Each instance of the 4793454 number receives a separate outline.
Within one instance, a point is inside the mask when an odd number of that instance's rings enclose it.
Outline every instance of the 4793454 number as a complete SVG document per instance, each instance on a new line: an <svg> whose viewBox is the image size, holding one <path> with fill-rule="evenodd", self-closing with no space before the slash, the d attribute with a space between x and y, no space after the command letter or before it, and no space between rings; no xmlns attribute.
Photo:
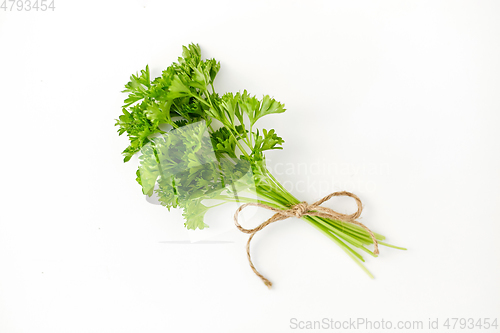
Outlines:
<svg viewBox="0 0 500 333"><path fill-rule="evenodd" d="M477 319L471 318L447 318L443 325L446 329L476 329L474 330L481 329L487 330L491 328L496 330L498 327L497 318L481 318Z"/></svg>
<svg viewBox="0 0 500 333"><path fill-rule="evenodd" d="M46 11L50 10L54 11L55 7L54 0L50 1L50 4L48 0L3 0L2 5L1 3L0 9L4 11Z"/></svg>

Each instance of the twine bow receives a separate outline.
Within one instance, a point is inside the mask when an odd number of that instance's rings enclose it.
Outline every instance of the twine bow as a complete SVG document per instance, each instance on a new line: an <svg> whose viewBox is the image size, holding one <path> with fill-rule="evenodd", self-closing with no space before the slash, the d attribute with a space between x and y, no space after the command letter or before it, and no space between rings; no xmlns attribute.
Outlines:
<svg viewBox="0 0 500 333"><path fill-rule="evenodd" d="M264 283L269 289L273 285L268 279L258 272L252 262L250 252L250 243L256 233L272 223L292 217L300 218L303 216L315 216L332 219L354 224L363 228L368 232L372 239L374 244L374 254L379 254L378 243L372 231L363 224L355 220L361 215L362 209L362 204L360 199L355 194L345 191L340 192L335 192L328 195L316 202L310 205L305 202L299 203L286 210L274 208L264 204L256 203L248 203L244 204L237 209L234 215L234 221L237 228L242 232L250 235L246 247L247 255L250 266L253 271ZM255 228L251 229L246 229L241 226L238 221L238 215L242 210L249 206L261 207L276 212L273 216ZM356 212L350 215L339 213L331 209L320 205L336 196L346 196L354 198L358 208Z"/></svg>

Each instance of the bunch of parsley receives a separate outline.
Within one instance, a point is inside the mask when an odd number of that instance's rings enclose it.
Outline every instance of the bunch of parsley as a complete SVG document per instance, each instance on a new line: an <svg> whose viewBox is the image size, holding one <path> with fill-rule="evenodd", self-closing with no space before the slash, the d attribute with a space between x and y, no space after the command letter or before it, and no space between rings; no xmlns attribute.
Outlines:
<svg viewBox="0 0 500 333"><path fill-rule="evenodd" d="M119 135L126 133L131 143L123 152L125 163L135 154L141 152L137 180L142 187L143 193L151 196L155 191L161 204L169 208L182 208L186 229L202 229L208 226L204 222L205 213L212 207L204 204L204 199L215 199L224 202L256 202L255 198L235 197L236 186L242 186L256 195L258 202L277 208L287 209L300 202L281 185L266 167L264 152L273 149L282 149L283 139L276 134L274 130L257 129L255 125L261 117L285 112L284 105L267 95L259 99L246 91L235 93L227 93L221 96L215 92L214 81L221 64L214 59L202 59L199 45L191 44L187 47L183 46L182 57L162 72L161 76L151 80L148 66L138 74L132 75L123 92L128 93L123 109L123 113L116 122ZM345 222L312 216L302 217L334 241L371 276L362 263L364 259L355 248L376 256L366 245L373 244L371 237L363 228ZM395 247L383 242L384 236L374 233L380 244ZM215 158L210 157L205 151L213 151ZM168 135L171 128L177 134Z"/></svg>

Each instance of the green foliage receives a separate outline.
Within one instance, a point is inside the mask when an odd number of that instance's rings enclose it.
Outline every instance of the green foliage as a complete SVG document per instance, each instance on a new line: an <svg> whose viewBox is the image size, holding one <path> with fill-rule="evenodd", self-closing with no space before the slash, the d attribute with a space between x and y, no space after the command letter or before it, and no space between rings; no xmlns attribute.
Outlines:
<svg viewBox="0 0 500 333"><path fill-rule="evenodd" d="M227 93L220 97L213 89L214 80L220 69L220 63L213 59L202 60L200 47L194 43L183 47L182 57L162 72L160 76L151 81L149 66L137 74L131 76L123 91L127 94L121 114L116 122L119 135L127 134L130 144L123 152L125 163L137 152L141 151L137 180L144 194L152 195L155 191L161 204L168 208L183 207L187 228L191 229L207 227L202 218L208 208L204 209L201 200L231 192L242 177L253 171L256 179L269 180L264 174L265 170L263 151L274 149L281 149L284 140L276 135L274 130L258 130L253 128L256 121L265 115L284 112L284 105L267 95L260 100L246 91L235 93ZM169 125L176 131L168 132L161 130L163 125ZM223 126L215 130L210 125L217 121ZM189 126L190 130L182 131L177 130ZM247 178L245 186L250 186ZM228 190L228 185L234 186Z"/></svg>
<svg viewBox="0 0 500 333"><path fill-rule="evenodd" d="M284 105L278 102L267 95L266 94L260 102L255 96L250 96L245 89L241 96L238 103L243 112L249 117L251 127L259 119L264 116L275 113L280 113L285 112Z"/></svg>
<svg viewBox="0 0 500 333"><path fill-rule="evenodd" d="M212 144L215 152L218 158L224 157L226 153L229 157L236 158L236 141L242 139L247 132L243 125L238 125L234 127L237 135L233 136L230 130L226 127L222 127L217 130L212 132L210 136L212 140Z"/></svg>
<svg viewBox="0 0 500 333"><path fill-rule="evenodd" d="M162 72L160 76L151 81L150 76L149 65L137 75L131 75L130 80L125 86L123 92L128 93L122 109L122 114L117 120L115 125L119 127L118 131L119 135L127 133L131 144L123 151L125 163L149 141L149 137L157 133L163 133L159 126L167 123L175 128L179 126L173 119L183 119L190 123L203 119L209 122L207 111L208 107L203 102L208 95L208 88L213 85L213 81L221 65L213 59L201 60L199 45L190 44L188 48L184 47L183 58L179 58L179 62L173 64Z"/></svg>
<svg viewBox="0 0 500 333"><path fill-rule="evenodd" d="M258 157L263 160L263 156L262 152L268 150L278 149L282 149L281 145L284 143L284 140L280 137L276 135L274 129L268 131L265 129L263 129L263 136L259 135L259 131L252 133L254 135L254 139L255 143L252 152L256 158Z"/></svg>

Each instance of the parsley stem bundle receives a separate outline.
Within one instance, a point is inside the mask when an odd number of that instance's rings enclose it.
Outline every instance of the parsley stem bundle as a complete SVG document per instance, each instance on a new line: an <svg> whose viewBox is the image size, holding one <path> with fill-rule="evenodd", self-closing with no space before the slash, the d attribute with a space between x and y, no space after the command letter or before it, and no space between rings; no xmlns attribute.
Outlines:
<svg viewBox="0 0 500 333"><path fill-rule="evenodd" d="M136 180L141 185L143 193L149 196L156 194L160 203L167 208L182 208L185 221L185 227L189 229L203 229L209 226L204 221L207 210L228 202L255 203L285 212L302 203L283 187L266 167L264 152L268 150L281 149L284 141L274 130L258 129L255 123L263 116L285 112L284 105L267 95L260 100L246 91L235 93L217 94L214 88L214 81L221 64L214 59L202 59L199 45L192 44L183 48L182 57L162 72L161 76L151 80L148 66L138 74L132 75L123 92L128 94L122 109L123 113L116 122L119 135L126 133L131 143L123 152L125 163L136 153L140 153ZM368 275L373 276L363 265L364 259L355 249L376 257L376 253L368 248L376 239L378 244L403 249L383 242L385 236L375 233L371 234L361 226L340 220L317 216L301 215L302 219L308 222L339 245ZM216 204L206 205L206 199L218 200ZM257 197L245 196L245 192Z"/></svg>

